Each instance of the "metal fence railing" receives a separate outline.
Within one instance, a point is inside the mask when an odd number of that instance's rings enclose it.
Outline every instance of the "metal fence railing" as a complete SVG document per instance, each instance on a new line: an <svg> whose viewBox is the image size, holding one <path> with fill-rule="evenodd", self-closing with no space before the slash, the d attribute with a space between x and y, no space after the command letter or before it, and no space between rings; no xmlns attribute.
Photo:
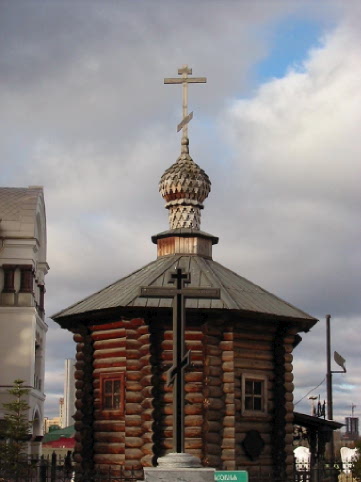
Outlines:
<svg viewBox="0 0 361 482"><path fill-rule="evenodd" d="M0 482L100 482L136 482L144 479L143 469L127 468L120 466L109 465L103 466L98 466L92 471L85 474L77 466L73 464L70 458L58 456L54 453L52 456L27 459L23 459L15 465L6 464L0 465Z"/></svg>
<svg viewBox="0 0 361 482"><path fill-rule="evenodd" d="M122 466L108 465L97 466L94 470L85 474L73 463L70 457L62 457L54 453L50 456L46 457L23 459L15 466L10 466L6 464L0 465L0 482L137 482L144 479L144 473L142 468L127 468ZM276 474L268 467L257 466L249 467L240 467L239 470L247 470L249 482L356 482L351 470L343 470L342 463L336 463L332 465L326 464L310 469L304 468L298 471L295 466L293 478L285 480Z"/></svg>

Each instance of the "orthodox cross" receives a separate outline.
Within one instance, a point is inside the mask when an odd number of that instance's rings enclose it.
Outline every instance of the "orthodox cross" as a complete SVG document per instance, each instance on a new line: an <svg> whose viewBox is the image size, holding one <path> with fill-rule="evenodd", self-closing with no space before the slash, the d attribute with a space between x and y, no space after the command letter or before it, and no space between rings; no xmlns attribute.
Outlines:
<svg viewBox="0 0 361 482"><path fill-rule="evenodd" d="M207 79L204 77L188 77L188 75L192 75L192 69L185 65L182 68L178 69L178 74L183 76L180 78L164 78L164 84L182 84L182 90L183 94L182 99L183 115L183 119L177 127L177 133L183 128L183 137L188 138L188 124L193 117L193 111L188 115L188 83L206 83Z"/></svg>
<svg viewBox="0 0 361 482"><path fill-rule="evenodd" d="M147 287L141 288L141 297L173 298L173 364L168 373L168 385L173 385L173 450L177 453L184 453L184 407L185 403L184 384L184 371L190 364L191 351L185 352L185 302L186 298L195 298L220 299L220 289L214 288L187 288L183 285L190 283L190 273L185 273L182 268L177 268L175 273L172 273L168 282L177 284L175 288L169 287Z"/></svg>

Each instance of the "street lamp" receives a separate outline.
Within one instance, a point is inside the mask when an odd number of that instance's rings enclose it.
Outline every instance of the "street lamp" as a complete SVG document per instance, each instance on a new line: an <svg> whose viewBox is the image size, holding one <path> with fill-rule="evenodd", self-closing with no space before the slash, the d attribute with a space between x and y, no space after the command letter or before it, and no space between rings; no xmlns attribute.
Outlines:
<svg viewBox="0 0 361 482"><path fill-rule="evenodd" d="M331 315L327 314L326 317L326 338L327 360L327 372L326 376L327 388L327 417L329 420L333 420L333 409L332 386L332 373L346 373L345 360L342 356L335 351L334 354L334 359L336 363L342 368L342 371L331 371L331 342L330 323ZM334 460L334 446L333 431L332 433L330 442L331 448L331 455L332 463Z"/></svg>

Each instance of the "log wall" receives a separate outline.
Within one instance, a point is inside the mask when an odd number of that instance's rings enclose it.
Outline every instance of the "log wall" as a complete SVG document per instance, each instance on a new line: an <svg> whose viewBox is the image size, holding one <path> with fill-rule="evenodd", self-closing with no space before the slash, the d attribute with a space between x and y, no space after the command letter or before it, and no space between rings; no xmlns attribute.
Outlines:
<svg viewBox="0 0 361 482"><path fill-rule="evenodd" d="M292 442L293 395L292 348L296 331L286 327L278 328L276 323L268 324L216 320L204 323L193 322L186 330L186 348L191 350L191 368L185 373L185 451L200 457L204 465L228 470L244 468L268 467L272 471L276 466L288 475L292 472L293 461ZM173 362L173 341L171 324L158 319L148 323L140 318L101 324L95 324L88 329L80 328L74 336L77 346L76 385L77 389L76 436L75 460L89 471L93 465L112 464L138 468L154 465L158 457L173 451L173 425L172 388L166 385L167 373ZM124 413L115 415L101 410L100 389L100 375L107 373L125 374ZM263 375L267 388L265 413L244 413L242 405L242 376ZM253 461L246 454L242 444L249 430L257 430L265 443L260 457Z"/></svg>

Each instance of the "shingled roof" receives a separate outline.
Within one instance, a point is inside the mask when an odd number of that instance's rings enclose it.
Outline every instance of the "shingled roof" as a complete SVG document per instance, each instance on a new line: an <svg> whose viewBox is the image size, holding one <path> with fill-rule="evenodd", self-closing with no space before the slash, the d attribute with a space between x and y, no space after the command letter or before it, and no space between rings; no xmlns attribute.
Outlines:
<svg viewBox="0 0 361 482"><path fill-rule="evenodd" d="M148 298L140 297L140 287L151 287L168 286L169 272L177 268L182 268L190 273L191 279L190 287L203 287L220 288L221 296L220 300L214 299L186 299L186 308L190 309L211 310L230 310L240 312L254 313L304 321L311 327L317 320L310 315L286 302L209 258L192 255L174 255L161 257L124 278L119 280L98 292L56 314L52 317L57 323L70 318L86 318L89 313L118 308L137 308L141 309L162 308L171 308L172 300L168 298Z"/></svg>
<svg viewBox="0 0 361 482"><path fill-rule="evenodd" d="M35 236L36 215L38 204L43 202L43 191L42 187L36 186L31 186L28 188L20 188L0 187L0 232L1 236L14 237L12 238L31 236Z"/></svg>

